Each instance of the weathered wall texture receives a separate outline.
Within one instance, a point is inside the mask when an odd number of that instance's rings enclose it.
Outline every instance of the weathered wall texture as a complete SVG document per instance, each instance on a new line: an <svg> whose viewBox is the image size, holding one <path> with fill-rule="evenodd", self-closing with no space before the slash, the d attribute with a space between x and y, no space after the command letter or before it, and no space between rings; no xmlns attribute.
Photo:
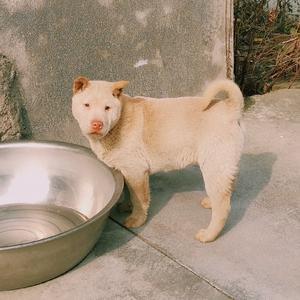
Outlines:
<svg viewBox="0 0 300 300"><path fill-rule="evenodd" d="M72 80L79 75L84 75L92 79L113 80L127 79L132 83L126 92L132 95L167 96L195 95L200 93L205 83L213 78L226 76L226 53L230 29L226 24L226 15L230 17L229 9L232 1L214 0L155 0L151 1L141 0L122 1L118 0L22 0L0 0L0 52L15 60L20 76L33 133L35 138L62 140L83 143L83 139L79 137L79 130L72 118L70 105ZM227 60L231 56L227 54Z"/></svg>
<svg viewBox="0 0 300 300"><path fill-rule="evenodd" d="M27 118L27 114L23 104L23 100L20 92L17 80L15 67L10 60L6 57L0 54L0 142L6 141L17 140L21 138L30 138L30 125Z"/></svg>

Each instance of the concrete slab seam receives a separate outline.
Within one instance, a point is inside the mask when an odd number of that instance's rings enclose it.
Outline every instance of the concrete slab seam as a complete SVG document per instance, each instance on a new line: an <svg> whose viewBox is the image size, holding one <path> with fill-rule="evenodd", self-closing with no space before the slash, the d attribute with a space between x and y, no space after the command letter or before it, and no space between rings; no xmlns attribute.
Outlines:
<svg viewBox="0 0 300 300"><path fill-rule="evenodd" d="M165 252L155 244L148 240L143 237L132 230L131 230L123 225L122 223L110 216L109 218L115 223L123 228L127 231L129 232L139 239L153 249L154 249L160 253L164 256L171 260L178 265L182 267L200 279L204 281L215 289L231 299L234 299L232 295L228 294L228 293L217 286L208 279L205 277L203 277L198 274L189 267L178 260L174 257L170 255Z"/></svg>

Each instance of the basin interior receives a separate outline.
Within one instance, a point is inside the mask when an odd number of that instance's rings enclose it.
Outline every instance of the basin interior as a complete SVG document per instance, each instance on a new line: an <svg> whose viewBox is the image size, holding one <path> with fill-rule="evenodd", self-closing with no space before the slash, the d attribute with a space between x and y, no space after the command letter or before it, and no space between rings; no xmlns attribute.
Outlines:
<svg viewBox="0 0 300 300"><path fill-rule="evenodd" d="M14 205L0 206L0 245L1 247L18 245L46 238L66 231L86 221L87 217L72 209L64 207L52 205L22 204L18 204Z"/></svg>
<svg viewBox="0 0 300 300"><path fill-rule="evenodd" d="M18 143L0 146L0 247L4 247L22 244L42 239L59 234L81 224L99 213L110 201L115 189L115 180L110 170L90 153L80 148L75 148L59 145L36 143Z"/></svg>

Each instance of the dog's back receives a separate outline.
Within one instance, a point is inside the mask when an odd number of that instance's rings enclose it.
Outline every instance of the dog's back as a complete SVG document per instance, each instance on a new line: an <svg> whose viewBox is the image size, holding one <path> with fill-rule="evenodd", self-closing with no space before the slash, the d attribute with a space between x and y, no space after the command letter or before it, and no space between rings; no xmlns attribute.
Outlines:
<svg viewBox="0 0 300 300"><path fill-rule="evenodd" d="M143 128L143 141L148 157L151 162L153 172L169 169L176 168L182 168L189 164L196 163L199 159L199 151L201 152L207 138L214 136L231 135L240 130L238 123L243 105L242 96L238 88L230 81L225 80L217 81L210 85L202 97L162 98L164 99L147 98L141 99L140 105L142 106L143 114L142 124L138 126ZM228 93L228 97L223 101L213 99L219 92L224 91Z"/></svg>

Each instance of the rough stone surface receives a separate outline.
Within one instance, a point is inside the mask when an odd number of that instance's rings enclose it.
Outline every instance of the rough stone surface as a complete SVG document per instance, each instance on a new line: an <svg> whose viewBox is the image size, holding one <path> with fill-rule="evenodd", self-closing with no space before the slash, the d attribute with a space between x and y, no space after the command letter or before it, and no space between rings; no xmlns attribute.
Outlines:
<svg viewBox="0 0 300 300"><path fill-rule="evenodd" d="M300 115L299 111L300 101L300 88L298 89L283 89L268 93L262 96L259 95L250 97L250 102L256 103L249 108L246 116L256 118L262 120L274 120L289 121L297 123L300 123Z"/></svg>
<svg viewBox="0 0 300 300"><path fill-rule="evenodd" d="M61 300L78 299L92 300L109 299L156 299L154 300L185 299L194 300L205 299L224 300L229 298L215 289L203 280L194 274L168 258L113 222L109 221L103 234L94 250L86 260L79 266L70 272L62 276L43 284L29 288L6 292L0 292L0 300L42 300L57 299Z"/></svg>
<svg viewBox="0 0 300 300"><path fill-rule="evenodd" d="M0 54L0 141L3 142L3 141L16 140L22 137L28 137L30 129L26 123L26 114L25 109L22 103L21 95L18 88L17 84L16 75L16 71L13 64L9 60L8 58Z"/></svg>
<svg viewBox="0 0 300 300"><path fill-rule="evenodd" d="M65 0L39 1L0 0L0 51L15 60L17 68L21 75L21 81L34 137L40 139L61 140L85 144L85 139L81 137L78 126L71 116L71 88L74 78L81 74L93 79L112 80L129 80L130 84L127 92L133 95L168 96L194 95L200 93L204 84L208 81L217 77L226 77L226 50L230 45L228 37L230 30L225 25L231 10L225 8L230 6L231 1L215 0L208 1L202 0L156 0L152 1L142 0L127 1L113 0Z"/></svg>

